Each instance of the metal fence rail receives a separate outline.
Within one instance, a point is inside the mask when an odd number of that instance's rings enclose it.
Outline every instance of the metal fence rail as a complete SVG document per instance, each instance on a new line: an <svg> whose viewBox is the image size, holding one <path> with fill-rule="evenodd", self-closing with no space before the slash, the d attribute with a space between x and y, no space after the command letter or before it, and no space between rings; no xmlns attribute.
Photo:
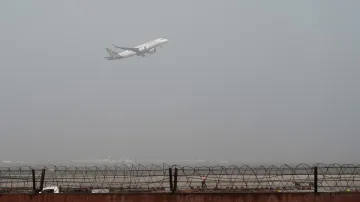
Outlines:
<svg viewBox="0 0 360 202"><path fill-rule="evenodd" d="M256 167L244 166L186 166L161 164L159 165L106 165L86 167L62 166L31 166L9 167L0 167L0 193L7 193L32 192L47 186L59 186L63 192L75 192L84 188L90 189L99 188L106 188L113 192L179 192L183 191L194 192L262 192L281 191L302 192L357 191L360 189L360 166L347 164L345 165L333 164L330 165L320 164L311 165L301 164L292 167L287 165L277 166L260 166Z"/></svg>

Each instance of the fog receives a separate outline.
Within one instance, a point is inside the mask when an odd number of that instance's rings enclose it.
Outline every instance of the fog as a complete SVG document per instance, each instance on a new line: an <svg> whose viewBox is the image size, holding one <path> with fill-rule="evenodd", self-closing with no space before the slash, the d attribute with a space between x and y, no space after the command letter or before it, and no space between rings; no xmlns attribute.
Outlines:
<svg viewBox="0 0 360 202"><path fill-rule="evenodd" d="M360 46L360 1L253 1L227 1L201 0L167 1L163 0L143 1L121 1L69 0L57 1L39 0L29 1L7 0L0 3L0 94L0 160L43 161L69 161L74 159L105 158L110 155L115 159L126 157L136 160L162 161L193 159L263 163L356 162L360 153L358 146L360 126L360 101L359 82ZM108 55L104 48L113 48L111 44L132 47L160 37L168 38L169 42L155 54L112 61L104 60Z"/></svg>

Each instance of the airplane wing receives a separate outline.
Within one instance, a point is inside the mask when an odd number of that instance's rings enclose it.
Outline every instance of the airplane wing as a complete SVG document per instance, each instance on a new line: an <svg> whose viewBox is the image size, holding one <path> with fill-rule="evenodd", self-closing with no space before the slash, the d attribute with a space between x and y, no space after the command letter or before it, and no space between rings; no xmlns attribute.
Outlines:
<svg viewBox="0 0 360 202"><path fill-rule="evenodd" d="M140 52L138 48L123 47L121 47L113 45L115 48L119 48L120 49L132 51L137 53Z"/></svg>

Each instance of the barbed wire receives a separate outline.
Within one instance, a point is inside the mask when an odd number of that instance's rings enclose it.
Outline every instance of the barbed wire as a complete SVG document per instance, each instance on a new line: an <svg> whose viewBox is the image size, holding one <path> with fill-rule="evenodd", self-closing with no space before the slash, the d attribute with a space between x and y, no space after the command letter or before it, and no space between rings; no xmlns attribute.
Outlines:
<svg viewBox="0 0 360 202"><path fill-rule="evenodd" d="M110 165L88 166L58 166L54 165L40 166L28 166L0 167L0 192L7 193L32 192L34 182L38 186L41 181L41 175L43 168L45 172L43 183L43 187L50 186L59 186L63 192L75 192L75 190L108 189L112 192L160 192L178 191L187 192L257 192L285 191L298 192L302 191L309 192L314 191L316 184L318 192L339 191L358 191L360 188L360 165L346 164L317 164L311 165L303 164L299 164L295 166L284 165L278 166L259 166L253 167L245 165L241 166L232 165L230 166L186 166L161 164L157 165L154 164L150 165ZM32 174L33 169L35 175Z"/></svg>

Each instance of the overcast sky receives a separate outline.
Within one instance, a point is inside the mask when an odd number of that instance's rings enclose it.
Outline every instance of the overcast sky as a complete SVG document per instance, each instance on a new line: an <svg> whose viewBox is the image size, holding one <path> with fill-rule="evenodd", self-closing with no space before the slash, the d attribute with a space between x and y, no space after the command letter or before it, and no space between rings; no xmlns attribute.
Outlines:
<svg viewBox="0 0 360 202"><path fill-rule="evenodd" d="M63 161L75 159L104 158L111 155L116 159L132 156L136 160L171 160L200 159L263 163L280 162L292 163L325 162L356 162L360 154L360 69L360 1L310 0L295 1L185 0L180 1L158 0L146 1L50 0L2 0L0 6L0 160L43 161ZM107 56L106 47L112 48L111 44L122 46L135 46L160 37L168 38L169 42L155 54L144 57L134 57L122 60L108 61L103 58Z"/></svg>

